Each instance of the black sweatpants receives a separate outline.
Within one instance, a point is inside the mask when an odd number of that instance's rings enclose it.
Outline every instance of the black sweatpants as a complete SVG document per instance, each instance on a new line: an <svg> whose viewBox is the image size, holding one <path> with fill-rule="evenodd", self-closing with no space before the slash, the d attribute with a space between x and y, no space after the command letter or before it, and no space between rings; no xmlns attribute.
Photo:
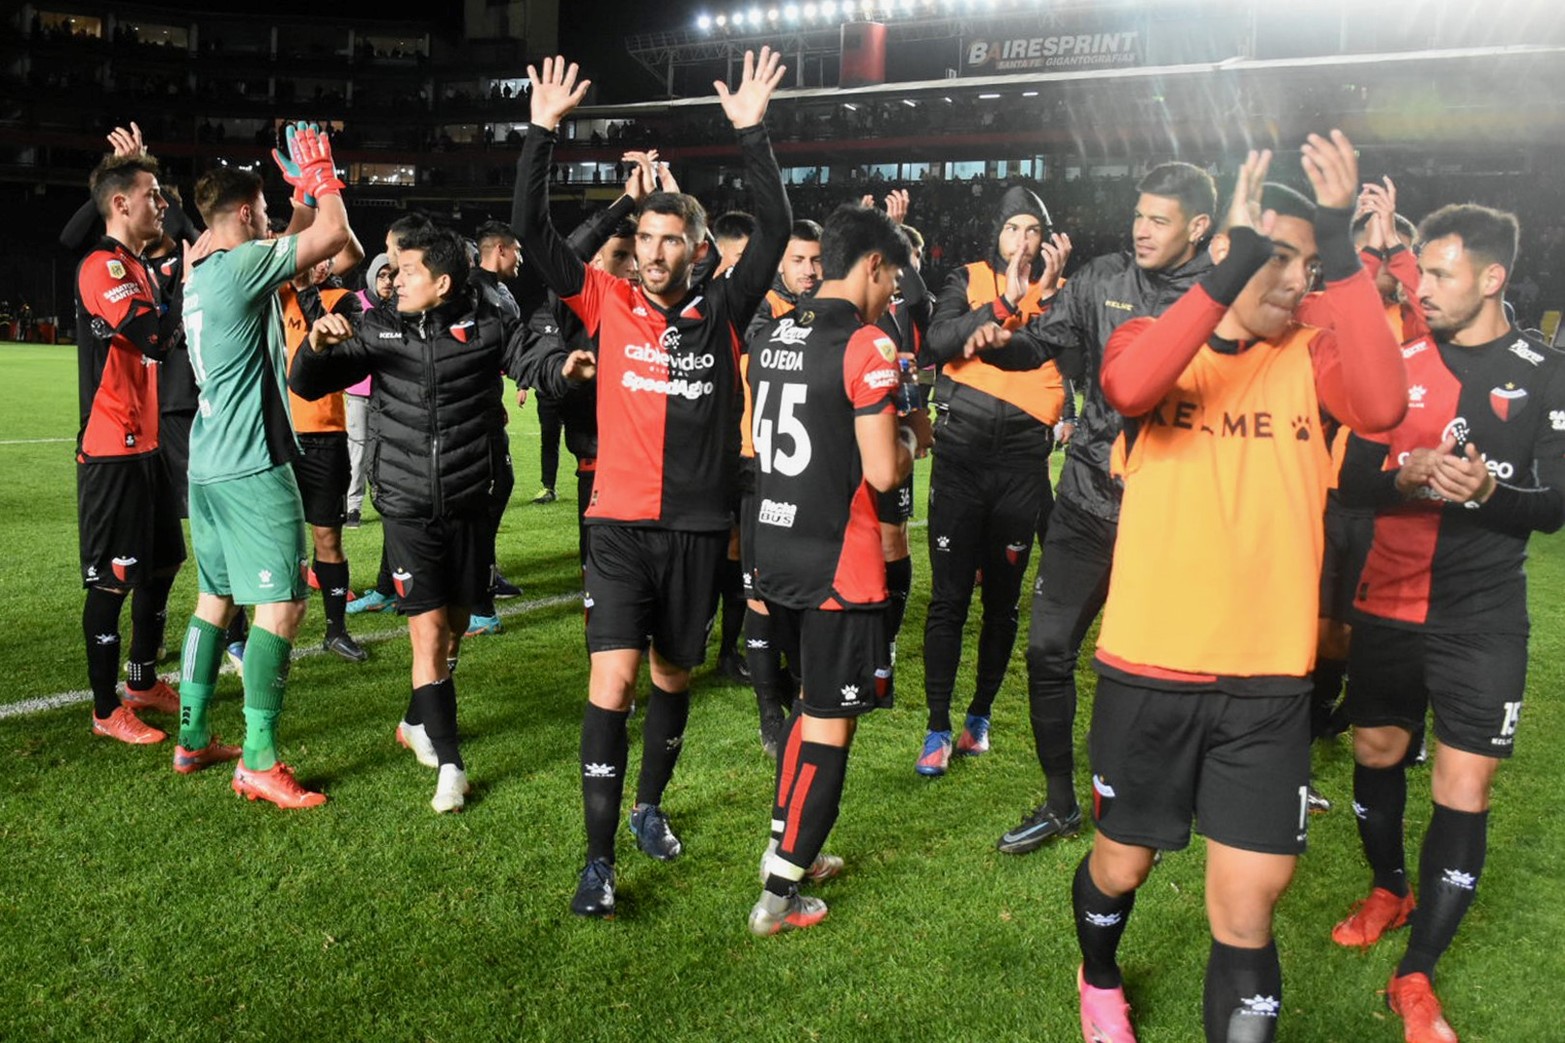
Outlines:
<svg viewBox="0 0 1565 1043"><path fill-rule="evenodd" d="M560 400L547 395L535 392L535 399L540 427L540 468L542 487L555 490L560 462L560 445L563 428L563 421Z"/></svg>
<svg viewBox="0 0 1565 1043"><path fill-rule="evenodd" d="M1070 776L1073 771L1073 728L1077 698L1075 672L1083 638L1105 603L1118 522L1105 520L1083 511L1068 500L1056 501L1042 546L1032 602L1026 655L1030 713L1038 757L1046 776Z"/></svg>
<svg viewBox="0 0 1565 1043"><path fill-rule="evenodd" d="M931 472L928 523L931 590L925 630L925 688L932 731L950 728L949 713L962 647L963 632L978 574L982 573L981 601L983 613L976 670L976 692L968 711L986 716L1002 682L1015 641L1019 618L1018 605L1040 513L1052 498L1046 470L1010 471L942 457L937 451Z"/></svg>

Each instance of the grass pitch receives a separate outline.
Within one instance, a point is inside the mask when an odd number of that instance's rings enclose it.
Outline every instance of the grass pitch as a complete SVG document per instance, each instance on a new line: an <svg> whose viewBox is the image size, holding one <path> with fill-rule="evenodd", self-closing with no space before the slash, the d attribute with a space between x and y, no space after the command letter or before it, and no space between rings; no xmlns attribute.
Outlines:
<svg viewBox="0 0 1565 1043"><path fill-rule="evenodd" d="M465 754L477 791L464 815L436 816L428 806L435 779L392 740L408 692L409 654L394 617L353 617L374 658L364 666L312 655L295 663L281 734L284 757L333 800L319 811L289 813L236 798L222 769L187 778L170 771L171 744L135 749L91 737L87 701L0 718L0 1040L1078 1040L1069 884L1084 838L1019 858L995 853L993 841L1042 795L1028 730L1020 649L995 709L994 752L929 782L911 771L922 738L921 639L927 584L925 529L914 529L915 589L901 641L900 708L868 717L859 733L832 849L848 858L848 873L818 888L833 912L819 929L762 941L744 931L769 815L772 770L758 748L753 695L699 670L685 756L665 802L687 852L672 866L647 860L622 833L618 920L579 922L566 909L584 851L576 755L585 679L569 464L562 470L560 502L537 507L537 415L529 408L512 417L518 488L499 540L502 569L526 589L501 635L467 642L458 679ZM1439 991L1463 1040L1565 1039L1548 997L1565 974L1560 769L1565 554L1558 540L1535 538L1531 570L1534 629L1528 702L1516 758L1499 773L1482 893L1443 965ZM0 651L9 704L85 688L74 516L75 359L72 348L0 345ZM1286 984L1283 1041L1398 1040L1401 1033L1378 995L1401 952L1405 932L1363 955L1334 947L1328 929L1368 887L1349 805L1351 757L1345 741L1316 753L1320 786L1338 806L1312 822L1311 845L1277 919ZM1121 954L1142 1043L1198 1039L1206 939L1200 845L1168 857L1143 890ZM378 561L380 528L372 516L344 537L360 588ZM216 731L236 741L243 732L238 678L225 674L213 709ZM169 643L176 646L194 600L194 568L186 567L171 598ZM1412 773L1410 863L1428 817L1427 771ZM1077 757L1082 765L1093 674L1083 669ZM319 645L323 623L316 603L297 647ZM958 697L971 687L971 642Z"/></svg>

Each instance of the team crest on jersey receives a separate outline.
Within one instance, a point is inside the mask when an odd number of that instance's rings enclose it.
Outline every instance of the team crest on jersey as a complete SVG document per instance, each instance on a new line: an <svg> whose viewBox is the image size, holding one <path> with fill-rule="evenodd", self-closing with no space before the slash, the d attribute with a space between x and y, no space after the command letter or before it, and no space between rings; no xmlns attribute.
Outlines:
<svg viewBox="0 0 1565 1043"><path fill-rule="evenodd" d="M405 569L399 568L394 571L392 576L395 588L399 597L404 598L410 596L414 586L412 574Z"/></svg>
<svg viewBox="0 0 1565 1043"><path fill-rule="evenodd" d="M889 362L894 362L897 355L896 346L889 338L881 337L877 337L875 341L875 346L885 360Z"/></svg>
<svg viewBox="0 0 1565 1043"><path fill-rule="evenodd" d="M455 324L449 327L450 332L455 339L461 343L465 344L469 342L470 331L474 326L473 320L467 320L460 323Z"/></svg>
<svg viewBox="0 0 1565 1043"><path fill-rule="evenodd" d="M107 269L111 277L115 279L125 279L127 274L124 264L119 259L112 259L107 262Z"/></svg>
<svg viewBox="0 0 1565 1043"><path fill-rule="evenodd" d="M124 557L114 557L111 562L113 574L119 581L124 582L128 580L130 570L137 564L138 560L135 556L126 556Z"/></svg>
<svg viewBox="0 0 1565 1043"><path fill-rule="evenodd" d="M1512 382L1507 382L1502 386L1498 386L1491 389L1489 400L1493 412L1503 423L1518 415L1524 410L1528 396L1527 390L1518 387Z"/></svg>

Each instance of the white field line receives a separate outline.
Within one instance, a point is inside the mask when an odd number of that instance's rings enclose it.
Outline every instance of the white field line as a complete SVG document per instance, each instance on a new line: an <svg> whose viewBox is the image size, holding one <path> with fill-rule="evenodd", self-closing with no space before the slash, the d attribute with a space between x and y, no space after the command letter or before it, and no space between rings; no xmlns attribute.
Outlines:
<svg viewBox="0 0 1565 1043"><path fill-rule="evenodd" d="M74 438L60 437L53 438L15 439L0 440L0 446L68 443L75 442Z"/></svg>
<svg viewBox="0 0 1565 1043"><path fill-rule="evenodd" d="M91 690L77 690L32 698L0 705L0 720L30 715L65 706L91 701ZM497 606L499 616L503 619L574 602L580 603L581 595L578 591L544 598L534 599L502 607ZM364 634L353 634L355 640L361 644L381 642L403 637L407 633L405 625ZM327 654L320 645L293 648L291 659L296 660ZM178 671L162 675L164 680L178 681ZM230 669L225 662L224 673Z"/></svg>

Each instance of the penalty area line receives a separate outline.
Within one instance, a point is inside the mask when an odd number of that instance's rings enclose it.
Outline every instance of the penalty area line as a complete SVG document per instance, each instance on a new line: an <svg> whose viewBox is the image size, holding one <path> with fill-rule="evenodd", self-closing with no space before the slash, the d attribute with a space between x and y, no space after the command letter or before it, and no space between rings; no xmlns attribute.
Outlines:
<svg viewBox="0 0 1565 1043"><path fill-rule="evenodd" d="M0 705L0 720L45 712L53 709L91 701L93 692L89 689L57 693ZM503 607L497 606L497 615L503 619L581 601L580 591L563 594L529 600ZM405 636L406 626L353 635L360 644L382 642ZM290 660L294 661L328 654L322 646L313 645L305 647L294 647ZM179 673L175 672L161 675L164 681L178 681ZM221 669L225 674L233 671L226 661Z"/></svg>

